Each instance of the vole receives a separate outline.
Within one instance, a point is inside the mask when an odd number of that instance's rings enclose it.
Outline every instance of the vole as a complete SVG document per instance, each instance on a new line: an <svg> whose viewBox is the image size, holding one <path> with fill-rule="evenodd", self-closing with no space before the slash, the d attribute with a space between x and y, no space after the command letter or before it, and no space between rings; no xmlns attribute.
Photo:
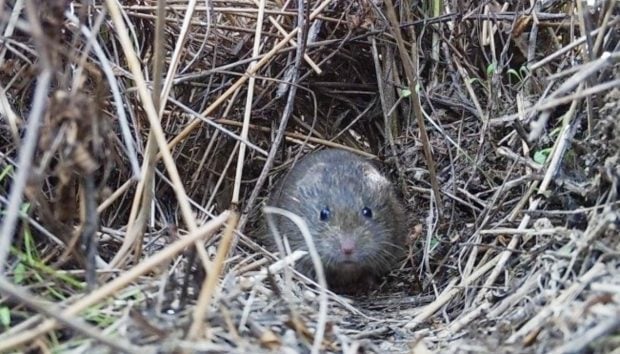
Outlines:
<svg viewBox="0 0 620 354"><path fill-rule="evenodd" d="M327 283L332 290L343 293L357 292L367 290L393 268L403 254L408 227L403 203L395 192L392 184L372 162L354 153L338 149L327 149L308 154L296 163L293 168L279 180L267 200L267 205L281 208L297 214L305 220L311 233L325 271ZM273 214L274 222L280 234L287 237L292 249L308 250L303 236L296 225L286 217ZM310 256L306 255L297 265L297 269L309 276L314 276L314 269ZM277 252L272 234L264 235L264 243L273 250Z"/></svg>

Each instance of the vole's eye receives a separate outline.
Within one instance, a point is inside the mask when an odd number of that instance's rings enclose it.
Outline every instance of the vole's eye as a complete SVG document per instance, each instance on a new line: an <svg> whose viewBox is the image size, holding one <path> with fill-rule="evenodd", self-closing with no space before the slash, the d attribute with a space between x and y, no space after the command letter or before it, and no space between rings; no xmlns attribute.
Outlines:
<svg viewBox="0 0 620 354"><path fill-rule="evenodd" d="M372 218L372 210L370 208L366 207L365 206L362 210L362 215L368 218Z"/></svg>
<svg viewBox="0 0 620 354"><path fill-rule="evenodd" d="M320 212L320 220L322 221L326 221L329 219L331 212L329 208L330 207L324 207Z"/></svg>

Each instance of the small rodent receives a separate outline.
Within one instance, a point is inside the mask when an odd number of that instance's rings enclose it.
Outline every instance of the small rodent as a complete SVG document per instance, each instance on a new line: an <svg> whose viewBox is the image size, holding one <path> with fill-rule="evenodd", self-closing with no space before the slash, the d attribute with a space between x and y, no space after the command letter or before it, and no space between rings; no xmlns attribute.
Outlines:
<svg viewBox="0 0 620 354"><path fill-rule="evenodd" d="M267 205L282 208L299 215L307 223L323 265L328 285L332 290L345 293L366 290L377 282L379 278L389 272L403 254L408 229L404 206L396 194L390 181L369 161L351 152L337 149L328 149L311 153L304 157L286 174L279 181L267 201ZM296 225L286 217L273 214L274 221L280 234L287 237L292 249L308 250L303 236ZM314 276L314 269L310 256L306 255L297 265L297 269L310 276ZM266 232L263 240L272 251L277 251L271 233Z"/></svg>

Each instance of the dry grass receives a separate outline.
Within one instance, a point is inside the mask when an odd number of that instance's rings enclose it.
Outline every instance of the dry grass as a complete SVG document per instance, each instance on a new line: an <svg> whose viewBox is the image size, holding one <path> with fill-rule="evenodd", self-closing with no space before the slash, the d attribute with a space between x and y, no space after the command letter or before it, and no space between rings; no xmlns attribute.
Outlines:
<svg viewBox="0 0 620 354"><path fill-rule="evenodd" d="M620 74L620 6L616 0L598 1L592 8L578 1L510 2L352 1L279 2L271 0L209 1L120 1L44 1L0 0L0 215L0 351L71 352L248 352L575 353L620 353ZM287 267L300 253L277 259L254 241L255 215L276 171L287 169L295 157L321 145L346 148L383 159L406 199L413 222L409 257L371 294L347 299L325 290Z"/></svg>

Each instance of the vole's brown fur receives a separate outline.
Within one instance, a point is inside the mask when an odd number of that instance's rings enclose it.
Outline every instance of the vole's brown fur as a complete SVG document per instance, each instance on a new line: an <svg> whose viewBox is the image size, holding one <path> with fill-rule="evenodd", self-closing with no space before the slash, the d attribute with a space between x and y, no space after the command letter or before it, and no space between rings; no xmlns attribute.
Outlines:
<svg viewBox="0 0 620 354"><path fill-rule="evenodd" d="M408 230L404 207L395 193L392 185L371 162L353 153L335 149L328 149L309 154L300 160L278 183L268 199L267 205L283 208L302 217L308 225L324 268L328 284L332 289L341 292L356 292L367 287L391 270L402 255ZM292 249L308 250L303 236L296 225L286 217L274 215L274 220L279 232L288 238ZM313 277L314 269L310 257L306 256L298 265L298 270ZM275 245L271 233L266 232L264 242L275 251Z"/></svg>

